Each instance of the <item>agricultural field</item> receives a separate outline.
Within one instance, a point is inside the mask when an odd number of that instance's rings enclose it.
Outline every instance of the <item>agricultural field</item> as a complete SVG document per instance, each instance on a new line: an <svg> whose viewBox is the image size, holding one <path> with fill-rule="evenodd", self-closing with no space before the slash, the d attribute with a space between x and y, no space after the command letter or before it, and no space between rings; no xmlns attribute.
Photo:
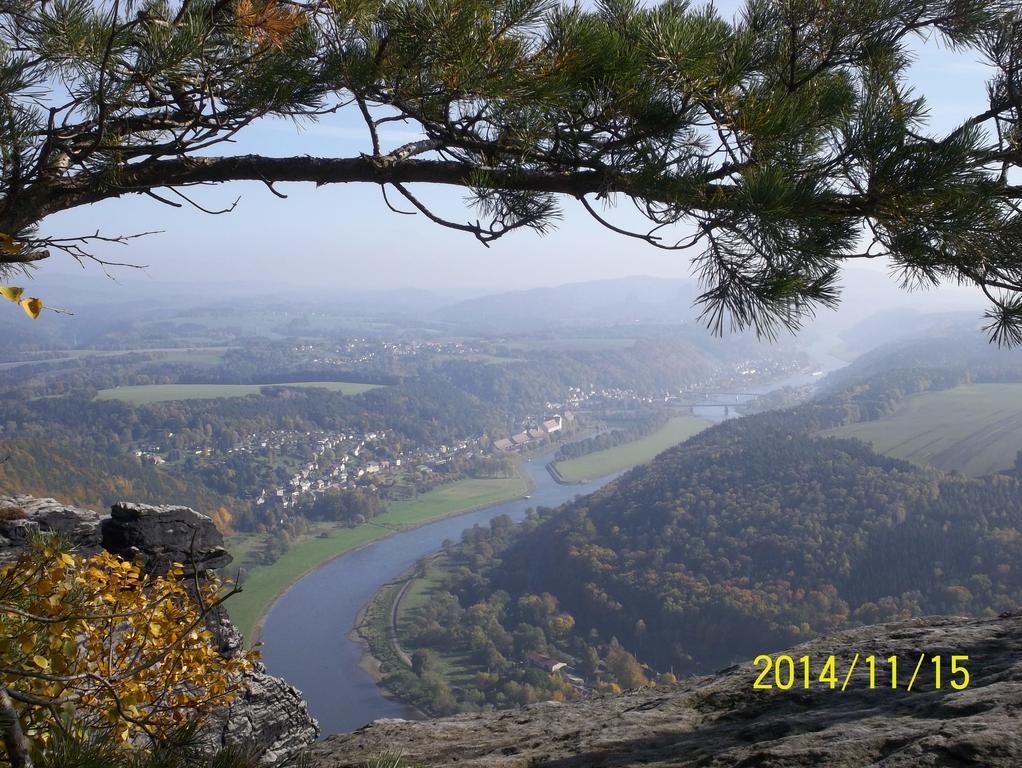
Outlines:
<svg viewBox="0 0 1022 768"><path fill-rule="evenodd" d="M688 439L711 425L711 421L691 416L679 416L673 418L659 430L643 438L601 451L557 463L556 467L563 480L570 482L581 482L628 469L651 460L660 453Z"/></svg>
<svg viewBox="0 0 1022 768"><path fill-rule="evenodd" d="M100 390L95 399L104 400L120 400L135 405L143 405L160 402L196 399L210 399L240 397L260 393L264 386L280 386L324 389L340 392L347 395L354 395L376 388L382 385L345 382L289 382L278 384L166 384L127 386Z"/></svg>
<svg viewBox="0 0 1022 768"><path fill-rule="evenodd" d="M871 444L878 452L915 463L933 466L944 471L956 470L968 476L976 477L1011 468L1022 445L1022 384L974 384L938 392L928 392L910 397L891 415L876 421L850 425L826 431L824 435L859 439Z"/></svg>
<svg viewBox="0 0 1022 768"><path fill-rule="evenodd" d="M508 348L513 350L551 352L594 352L625 349L635 346L636 340L632 338L612 337L603 338L599 337L567 337L556 339L528 339L518 340L508 343Z"/></svg>
<svg viewBox="0 0 1022 768"><path fill-rule="evenodd" d="M458 354L442 353L432 355L431 360L438 363L453 362L473 362L488 365L502 365L523 362L523 358L500 356L481 353Z"/></svg>
<svg viewBox="0 0 1022 768"><path fill-rule="evenodd" d="M517 475L509 478L466 479L436 488L412 499L391 502L386 513L373 518L372 522L381 525L399 526L418 523L450 514L453 510L464 511L480 508L525 495L530 491L529 481Z"/></svg>
<svg viewBox="0 0 1022 768"><path fill-rule="evenodd" d="M214 365L222 362L224 353L229 347L203 347L199 348L151 348L115 350L87 349L73 349L39 353L40 357L36 359L4 362L0 362L0 370L15 368L26 365L46 364L51 365L70 362L92 357L100 358L123 357L139 353L159 354L162 361L188 363L199 365Z"/></svg>
<svg viewBox="0 0 1022 768"><path fill-rule="evenodd" d="M322 524L315 526L312 534L297 541L271 566L259 565L244 569L243 592L232 597L226 604L229 615L248 641L252 641L257 623L276 598L303 576L329 560L404 528L409 528L449 516L519 497L529 492L529 482L518 475L510 478L490 479L466 479L437 488L413 499L391 502L386 512L355 528ZM261 542L263 535L231 537L228 546L236 561L227 569L230 573L240 565L244 556Z"/></svg>
<svg viewBox="0 0 1022 768"><path fill-rule="evenodd" d="M161 350L161 360L167 362L181 363L205 366L214 366L223 362L224 354L230 347L211 347L207 348L193 348L174 350Z"/></svg>

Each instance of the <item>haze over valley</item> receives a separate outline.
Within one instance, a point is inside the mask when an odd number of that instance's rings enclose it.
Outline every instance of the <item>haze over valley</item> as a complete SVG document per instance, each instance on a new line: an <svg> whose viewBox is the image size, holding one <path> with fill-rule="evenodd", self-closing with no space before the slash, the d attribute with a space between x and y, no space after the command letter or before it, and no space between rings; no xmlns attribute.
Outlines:
<svg viewBox="0 0 1022 768"><path fill-rule="evenodd" d="M0 768L1018 768L1022 757L1022 0L604 0L571 4L558 0L7 0L0 16Z"/></svg>

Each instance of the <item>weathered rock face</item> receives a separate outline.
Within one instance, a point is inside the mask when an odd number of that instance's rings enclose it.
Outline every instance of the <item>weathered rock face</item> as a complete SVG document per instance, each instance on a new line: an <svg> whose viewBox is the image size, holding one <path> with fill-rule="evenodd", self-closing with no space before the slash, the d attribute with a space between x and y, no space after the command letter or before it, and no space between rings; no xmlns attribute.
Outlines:
<svg viewBox="0 0 1022 768"><path fill-rule="evenodd" d="M110 517L101 518L96 512L69 507L51 499L0 496L0 562L15 558L32 530L58 530L76 546L78 553L90 553L104 549L127 559L142 560L150 573L163 574L173 562L183 563L188 571L204 578L210 570L228 565L232 558L223 546L223 537L210 518L186 507L161 506L121 503L114 505ZM282 680L269 675L260 664L245 681L245 690L229 707L215 714L207 727L211 742L224 746L235 745L260 751L263 766L276 766L293 757L318 736L318 727L299 691ZM232 656L242 648L242 638L223 610L210 614L209 624L221 653Z"/></svg>
<svg viewBox="0 0 1022 768"><path fill-rule="evenodd" d="M143 559L149 572L164 573L174 561L183 564L188 573L220 568L230 563L232 558L223 546L223 537L210 518L186 507L170 506L154 506L121 502L112 506L110 517L101 521L102 548L127 559Z"/></svg>
<svg viewBox="0 0 1022 768"><path fill-rule="evenodd" d="M312 764L320 768L361 768L372 754L399 753L413 766L479 768L624 768L632 766L796 768L802 766L912 768L944 766L1022 767L1022 613L991 620L932 618L859 628L804 644L787 652L795 661L795 683L790 690L753 690L760 669L748 664L666 688L657 688L569 704L539 704L517 710L417 722L380 720L353 734L332 736L312 748ZM817 682L803 691L799 658L809 654L816 678L827 656L837 656L837 689ZM949 666L951 654L969 655L970 685L960 692L950 687ZM899 655L899 689L892 691L884 659ZM935 690L931 657L943 656L942 688ZM870 690L866 656L877 656L877 688ZM911 692L905 690L921 652L927 660ZM861 655L845 692L839 689L856 653Z"/></svg>
<svg viewBox="0 0 1022 768"><path fill-rule="evenodd" d="M223 537L210 518L186 507L172 506L155 506L122 502L111 507L111 516L100 523L103 549L126 559L143 561L147 571L157 575L165 574L173 563L181 563L188 577L197 572L200 576L231 563L233 559L223 545ZM207 624L214 634L219 652L229 656L237 653L243 648L243 639L223 608L218 606L209 616Z"/></svg>
<svg viewBox="0 0 1022 768"><path fill-rule="evenodd" d="M0 496L0 563L13 560L33 532L58 532L77 546L78 550L84 553L93 553L101 549L99 527L101 518L95 511L67 506L52 498L38 498L24 495L12 496Z"/></svg>
<svg viewBox="0 0 1022 768"><path fill-rule="evenodd" d="M215 743L247 747L256 743L262 753L261 765L269 766L279 765L300 752L316 739L319 734L318 724L311 716L299 690L279 678L267 674L264 667L257 665L257 670L247 678L244 692L227 708L216 713L207 728Z"/></svg>

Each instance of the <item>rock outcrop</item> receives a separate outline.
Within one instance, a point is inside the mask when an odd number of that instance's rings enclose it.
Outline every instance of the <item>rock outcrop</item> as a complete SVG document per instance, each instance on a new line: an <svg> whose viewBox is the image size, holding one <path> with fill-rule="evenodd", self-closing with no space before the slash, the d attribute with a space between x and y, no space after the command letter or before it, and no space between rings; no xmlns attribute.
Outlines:
<svg viewBox="0 0 1022 768"><path fill-rule="evenodd" d="M112 507L111 516L102 518L96 512L63 505L55 500L21 496L0 496L0 562L14 559L32 531L58 531L82 554L105 549L124 558L143 561L149 573L163 574L173 562L182 563L189 572L202 578L212 569L225 567L232 559L224 547L223 537L210 518L186 507L118 503ZM257 664L254 672L246 678L243 692L229 707L214 714L207 728L211 741L221 745L235 745L259 751L263 766L278 766L296 755L318 736L318 727L299 691L286 682L268 674L263 666ZM212 614L209 621L221 653L231 656L242 648L242 637L223 611Z"/></svg>
<svg viewBox="0 0 1022 768"><path fill-rule="evenodd" d="M100 516L94 511L65 505L55 499L34 497L21 495L11 496L0 495L0 562L7 562L16 558L27 539L34 532L57 532L73 543L79 551L86 555L101 550Z"/></svg>
<svg viewBox="0 0 1022 768"><path fill-rule="evenodd" d="M362 768L372 756L387 753L403 755L407 764L423 768L629 768L633 766L795 768L808 766L910 768L965 766L1004 768L1022 766L1022 613L994 619L932 618L858 628L809 642L786 652L796 662L792 689L753 690L760 669L747 664L665 688L648 689L567 704L543 703L512 711L466 715L421 722L381 719L350 735L332 736L312 747L312 764L319 768ZM809 655L816 678L826 657L836 656L836 689L814 679L805 691L799 658ZM960 692L950 686L950 655L968 655L969 686ZM886 658L899 656L898 689L891 690ZM876 688L870 689L866 657L873 653L878 660ZM940 689L936 689L931 657L940 654L944 666ZM921 653L926 659L911 692L905 690ZM860 655L845 691L840 689L856 653Z"/></svg>
<svg viewBox="0 0 1022 768"><path fill-rule="evenodd" d="M319 730L315 720L311 718L301 692L280 678L269 675L260 664L247 679L245 690L229 707L214 714L207 727L215 742L220 744L246 746L256 744L262 754L261 765L278 766L298 754L317 738Z"/></svg>
<svg viewBox="0 0 1022 768"><path fill-rule="evenodd" d="M209 518L187 507L171 506L156 506L121 502L111 506L111 516L101 521L102 547L112 553L131 560L141 559L149 572L164 573L174 561L184 565L186 573L217 569L228 565L233 559L223 545L223 536Z"/></svg>

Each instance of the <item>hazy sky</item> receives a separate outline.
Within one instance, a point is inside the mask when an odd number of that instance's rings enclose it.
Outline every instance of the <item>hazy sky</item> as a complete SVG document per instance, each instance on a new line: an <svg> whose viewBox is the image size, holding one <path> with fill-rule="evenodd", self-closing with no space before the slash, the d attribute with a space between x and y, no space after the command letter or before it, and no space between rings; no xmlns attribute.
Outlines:
<svg viewBox="0 0 1022 768"><path fill-rule="evenodd" d="M470 287L493 289L525 287L638 274L684 277L691 274L686 254L665 252L603 230L570 200L564 201L564 220L555 232L542 238L528 231L510 235L486 249L470 236L439 228L420 217L394 215L385 207L377 187L370 185L337 185L315 189L310 185L280 185L290 199L276 199L263 185L247 183L198 190L194 196L208 207L227 206L240 194L238 208L229 215L209 216L190 209L170 209L147 197L131 196L51 217L43 224L47 233L66 235L89 233L98 229L111 234L163 229L166 233L101 251L105 257L150 265L144 277L120 272L126 282L261 280L335 288L418 287L437 289ZM984 110L984 69L977 55L953 55L931 43L922 47L912 78L930 101L933 123L941 129L956 125L964 116ZM298 131L289 123L263 124L248 130L243 143L223 150L252 151L281 156L295 154L346 156L369 151L363 124L357 115L349 114ZM450 189L419 191L451 218L465 220L473 213L461 205L461 193ZM69 259L57 255L44 266L37 281L44 285L46 274L80 269ZM384 135L384 141L394 147L414 137L399 127ZM728 16L739 7L739 0L722 0L716 4ZM631 206L622 200L621 211Z"/></svg>

